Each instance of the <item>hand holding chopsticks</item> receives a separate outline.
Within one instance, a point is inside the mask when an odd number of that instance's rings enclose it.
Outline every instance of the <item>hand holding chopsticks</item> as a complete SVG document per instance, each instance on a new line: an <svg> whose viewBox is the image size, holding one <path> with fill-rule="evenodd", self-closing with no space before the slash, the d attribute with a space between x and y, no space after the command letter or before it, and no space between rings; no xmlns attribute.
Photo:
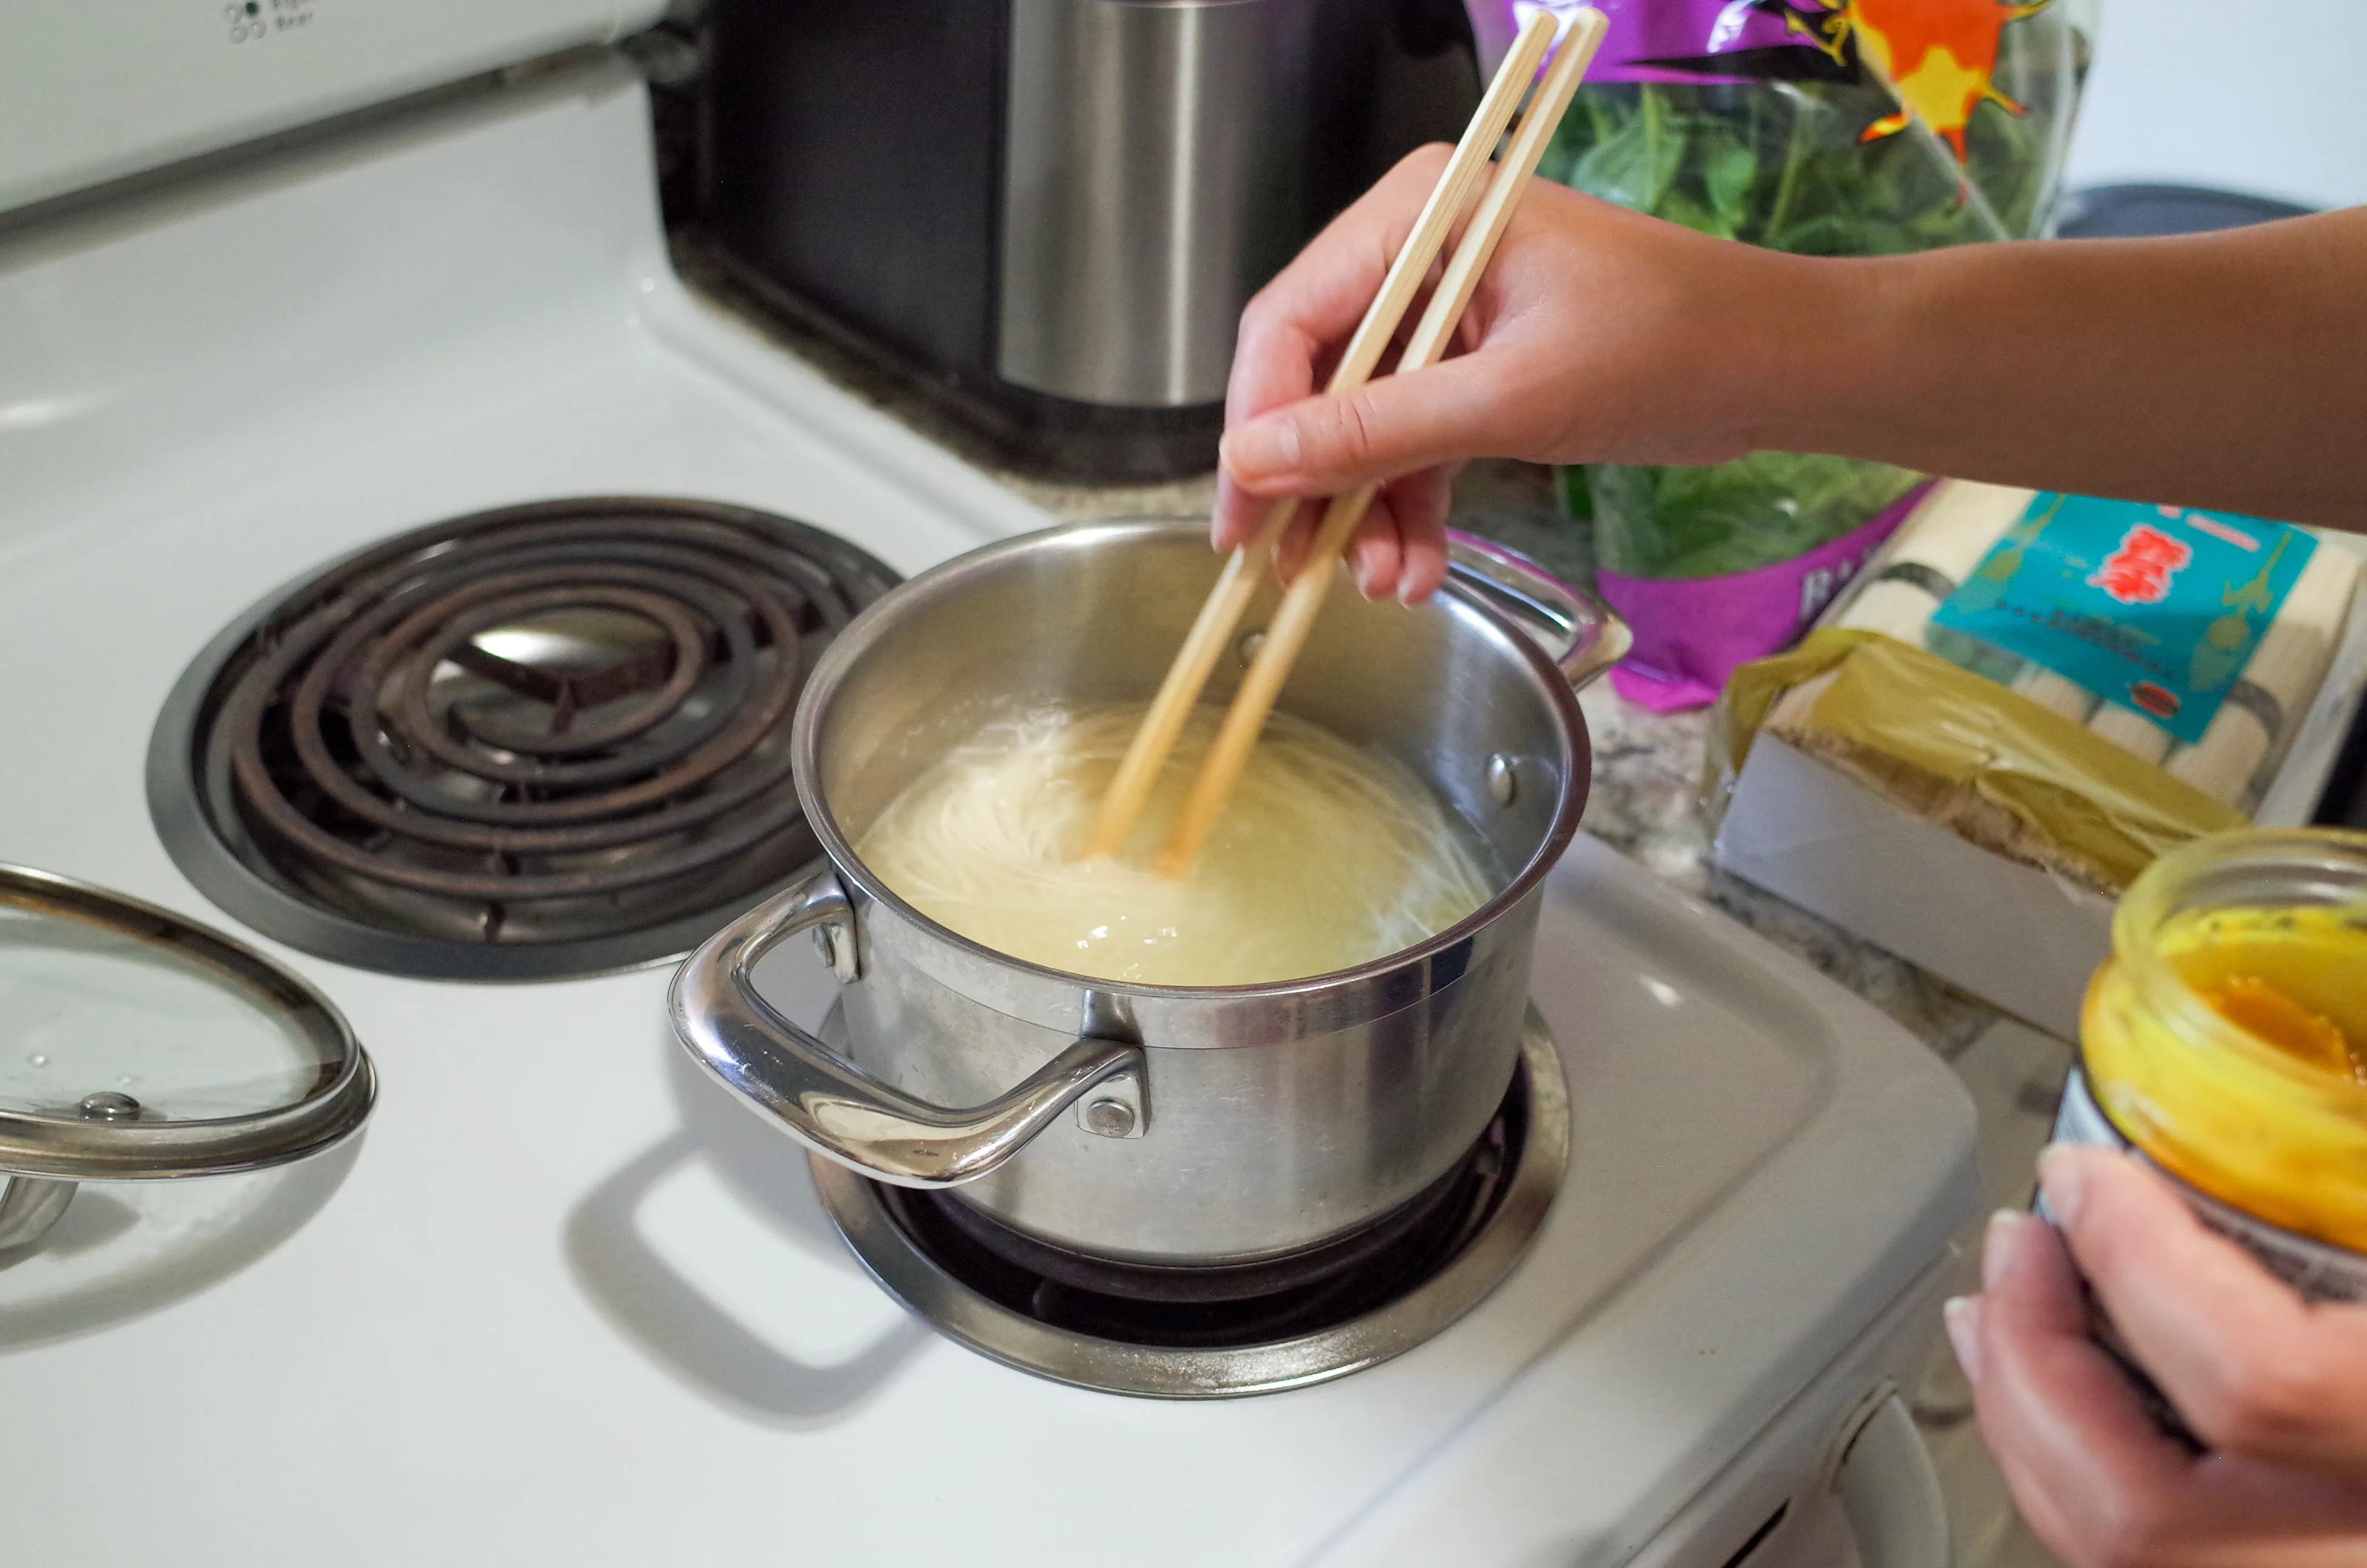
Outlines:
<svg viewBox="0 0 2367 1568"><path fill-rule="evenodd" d="M1326 386L1332 396L1351 390L1369 378L1469 200L1553 39L1555 19L1539 11L1523 26ZM1272 506L1254 542L1236 548L1196 619L1113 778L1083 852L1089 857L1115 854L1121 849L1220 656L1257 590L1258 576L1300 502L1286 498Z"/></svg>
<svg viewBox="0 0 2367 1568"><path fill-rule="evenodd" d="M1187 869L1229 797L1327 593L1341 554L1373 501L1377 486L1334 498L1238 694L1157 864L1162 874L1178 875ZM1601 13L1584 9L1574 17L1550 69L1529 93L1529 104L1396 367L1399 373L1434 364L1442 355L1605 28ZM1478 181L1550 39L1554 20L1540 11L1523 28L1382 285L1327 389L1337 395L1367 379ZM1086 853L1111 854L1121 846L1204 685L1255 589L1255 563L1270 553L1298 502L1276 502L1255 543L1236 551L1156 697L1104 800Z"/></svg>

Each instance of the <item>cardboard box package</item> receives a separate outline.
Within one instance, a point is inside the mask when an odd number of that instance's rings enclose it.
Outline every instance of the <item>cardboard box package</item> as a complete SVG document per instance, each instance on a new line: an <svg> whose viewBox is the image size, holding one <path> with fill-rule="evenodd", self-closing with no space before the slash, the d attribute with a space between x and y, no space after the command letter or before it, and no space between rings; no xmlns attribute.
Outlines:
<svg viewBox="0 0 2367 1568"><path fill-rule="evenodd" d="M1920 816L1772 734L1754 740L1713 845L1714 863L1852 931L2061 1038L2076 1038L2086 982L2110 951L2111 902L2040 870L1976 846L1943 825ZM2290 826L2308 821L2367 684L2367 591L2352 604L2327 673L2253 820L2263 825ZM2321 545L2367 555L2367 540L2323 535Z"/></svg>

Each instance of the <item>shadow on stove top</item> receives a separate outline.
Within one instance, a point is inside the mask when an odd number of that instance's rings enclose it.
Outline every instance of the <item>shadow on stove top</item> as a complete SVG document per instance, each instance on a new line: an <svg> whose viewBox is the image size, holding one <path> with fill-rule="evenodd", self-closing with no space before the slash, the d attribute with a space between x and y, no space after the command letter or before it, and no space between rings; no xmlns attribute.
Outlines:
<svg viewBox="0 0 2367 1568"><path fill-rule="evenodd" d="M774 1343L709 1296L650 1245L639 1222L642 1209L659 1187L685 1167L702 1162L787 1246L824 1256L851 1272L855 1267L812 1188L804 1153L790 1138L768 1128L704 1076L669 1036L663 1044L683 1128L634 1156L587 1194L568 1216L564 1250L574 1280L623 1337L692 1391L748 1418L775 1427L819 1427L842 1418L888 1384L933 1333L904 1314L851 1358L830 1363L805 1360Z"/></svg>
<svg viewBox="0 0 2367 1568"><path fill-rule="evenodd" d="M366 1133L316 1157L267 1170L187 1180L82 1182L59 1223L31 1247L0 1252L0 1353L97 1332L183 1301L232 1276L260 1259L308 1224L338 1190L366 1142Z"/></svg>

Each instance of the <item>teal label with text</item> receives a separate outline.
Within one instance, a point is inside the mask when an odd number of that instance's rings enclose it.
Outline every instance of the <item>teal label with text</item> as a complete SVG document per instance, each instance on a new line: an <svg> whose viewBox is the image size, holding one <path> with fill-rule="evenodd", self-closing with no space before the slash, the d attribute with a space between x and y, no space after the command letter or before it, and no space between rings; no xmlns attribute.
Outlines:
<svg viewBox="0 0 2367 1568"><path fill-rule="evenodd" d="M2199 740L2315 549L2315 537L2288 525L2247 516L2045 492L2035 497L2023 515L1933 615L1934 624L1961 631L2069 679L2101 697L2140 711L2182 742Z"/></svg>

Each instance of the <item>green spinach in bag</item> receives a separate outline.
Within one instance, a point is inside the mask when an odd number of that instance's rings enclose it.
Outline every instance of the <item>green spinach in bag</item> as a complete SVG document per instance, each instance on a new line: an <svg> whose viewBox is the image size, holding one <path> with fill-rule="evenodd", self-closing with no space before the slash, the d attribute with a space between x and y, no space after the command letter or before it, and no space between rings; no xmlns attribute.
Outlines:
<svg viewBox="0 0 2367 1568"><path fill-rule="evenodd" d="M2067 5L1987 0L1594 0L1611 17L1611 32L1542 169L1573 187L1716 236L1806 255L1876 255L2042 233L2054 202L2088 47ZM1759 452L1726 464L1692 468L1602 466L1562 475L1569 513L1591 517L1603 592L1637 626L1637 653L1614 678L1624 694L1664 708L1708 702L1735 665L1788 643L1896 524L1919 476L1877 465L1820 456Z"/></svg>

